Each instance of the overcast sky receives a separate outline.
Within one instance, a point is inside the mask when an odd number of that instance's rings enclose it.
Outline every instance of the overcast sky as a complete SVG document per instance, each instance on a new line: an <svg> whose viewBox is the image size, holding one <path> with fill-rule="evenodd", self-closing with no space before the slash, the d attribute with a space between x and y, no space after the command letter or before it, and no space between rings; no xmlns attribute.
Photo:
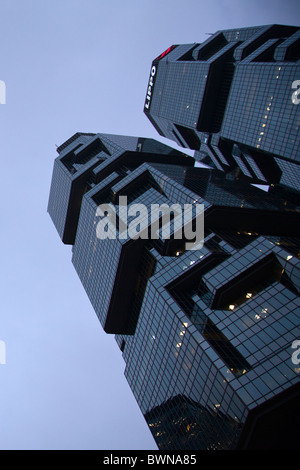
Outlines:
<svg viewBox="0 0 300 470"><path fill-rule="evenodd" d="M299 25L299 1L252 0L0 0L0 79L6 83L6 104L0 104L1 137L0 141L1 169L1 287L0 340L6 345L6 364L0 364L0 449L147 449L156 449L156 445L124 377L124 362L114 338L104 333L71 263L71 248L62 244L47 212L47 205L56 148L76 132L101 132L157 138L162 141L142 112L151 61L172 44L203 42L208 34L223 29L277 23Z"/></svg>

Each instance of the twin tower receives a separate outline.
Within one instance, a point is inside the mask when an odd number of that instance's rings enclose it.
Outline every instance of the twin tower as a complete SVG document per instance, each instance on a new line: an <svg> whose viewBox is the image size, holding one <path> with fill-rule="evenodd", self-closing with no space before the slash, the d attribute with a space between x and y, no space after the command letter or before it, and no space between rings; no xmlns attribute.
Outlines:
<svg viewBox="0 0 300 470"><path fill-rule="evenodd" d="M300 111L300 27L270 25L219 31L200 44L173 45L152 62L143 110L159 134L177 143L182 151L148 138L103 134L76 133L59 147L53 171L48 207L48 211L62 241L72 247L72 262L105 332L114 334L125 362L125 376L160 450L252 449L297 449L296 425L299 421L299 388L300 356L297 352L300 336L299 188L300 168L299 137ZM176 210L192 207L188 220L182 219L182 227L189 225L196 238L191 241L184 230L176 237ZM125 200L129 223L134 223L135 233L133 237L119 237ZM158 217L157 236L151 237L153 223L148 215L154 205L171 209ZM99 220L102 225L107 236L99 237ZM111 214L114 214L114 236L111 236ZM163 236L166 222L170 226L169 236ZM185 154L185 149L194 149L194 158Z"/></svg>

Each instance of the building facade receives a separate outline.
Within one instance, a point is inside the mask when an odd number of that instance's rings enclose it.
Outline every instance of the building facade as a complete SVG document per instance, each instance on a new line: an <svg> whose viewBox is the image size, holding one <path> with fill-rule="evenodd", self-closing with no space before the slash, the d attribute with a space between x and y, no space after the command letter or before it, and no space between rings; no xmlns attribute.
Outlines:
<svg viewBox="0 0 300 470"><path fill-rule="evenodd" d="M62 241L72 247L72 262L101 324L106 332L114 335L125 362L125 376L160 450L189 450L255 448L294 448L299 415L299 381L300 365L298 359L300 277L298 223L300 206L297 200L287 197L285 192L264 192L235 175L213 168L196 168L194 159L155 140L115 135L77 133L58 148L59 156L55 159L48 205L48 211ZM121 237L125 200L128 225L137 218L135 211L140 203L148 210L154 205L201 207L201 240L189 238L185 232L177 239L173 225L169 237L164 237L162 221L156 226L158 237L151 237L153 222L147 215L136 226L136 236ZM194 210L192 218L194 228L198 217Z"/></svg>
<svg viewBox="0 0 300 470"><path fill-rule="evenodd" d="M247 179L253 183L286 187L297 191L299 187L300 169L299 129L300 121L300 28L295 26L275 25L262 26L218 31L202 43L173 45L153 61L145 101L144 112L161 136L169 138L184 148L195 149L195 159L227 173L239 174L239 178Z"/></svg>

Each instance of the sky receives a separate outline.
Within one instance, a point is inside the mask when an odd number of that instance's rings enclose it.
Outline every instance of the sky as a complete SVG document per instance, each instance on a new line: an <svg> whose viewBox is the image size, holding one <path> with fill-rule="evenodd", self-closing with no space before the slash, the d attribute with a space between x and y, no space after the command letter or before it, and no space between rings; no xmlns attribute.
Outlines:
<svg viewBox="0 0 300 470"><path fill-rule="evenodd" d="M148 137L169 143L158 135L143 113L143 107L152 60L172 44L202 42L216 30L276 23L298 25L300 17L298 1L258 0L79 0L0 0L0 79L6 84L6 104L0 104L1 212L0 248L1 252L0 345L5 346L5 361L0 359L0 450L76 450L151 450L158 449L124 377L125 364L113 335L104 334L71 262L71 247L63 245L47 212L48 199L56 148L76 132L98 132Z"/></svg>

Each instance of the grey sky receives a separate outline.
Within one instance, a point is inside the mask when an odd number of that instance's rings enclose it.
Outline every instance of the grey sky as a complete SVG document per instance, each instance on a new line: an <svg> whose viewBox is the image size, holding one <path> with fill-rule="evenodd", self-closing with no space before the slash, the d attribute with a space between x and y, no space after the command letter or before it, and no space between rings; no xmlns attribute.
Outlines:
<svg viewBox="0 0 300 470"><path fill-rule="evenodd" d="M63 245L46 211L56 147L77 131L111 133L160 138L142 113L151 61L171 44L201 42L207 38L206 34L220 29L276 23L299 24L299 5L297 1L259 0L208 0L123 0L0 0L0 79L6 83L6 105L0 105L1 138L0 142L1 168L1 287L0 340L6 344L6 364L0 364L0 449L152 449L156 447L123 374L124 363L114 338L104 334L71 263L71 248Z"/></svg>

